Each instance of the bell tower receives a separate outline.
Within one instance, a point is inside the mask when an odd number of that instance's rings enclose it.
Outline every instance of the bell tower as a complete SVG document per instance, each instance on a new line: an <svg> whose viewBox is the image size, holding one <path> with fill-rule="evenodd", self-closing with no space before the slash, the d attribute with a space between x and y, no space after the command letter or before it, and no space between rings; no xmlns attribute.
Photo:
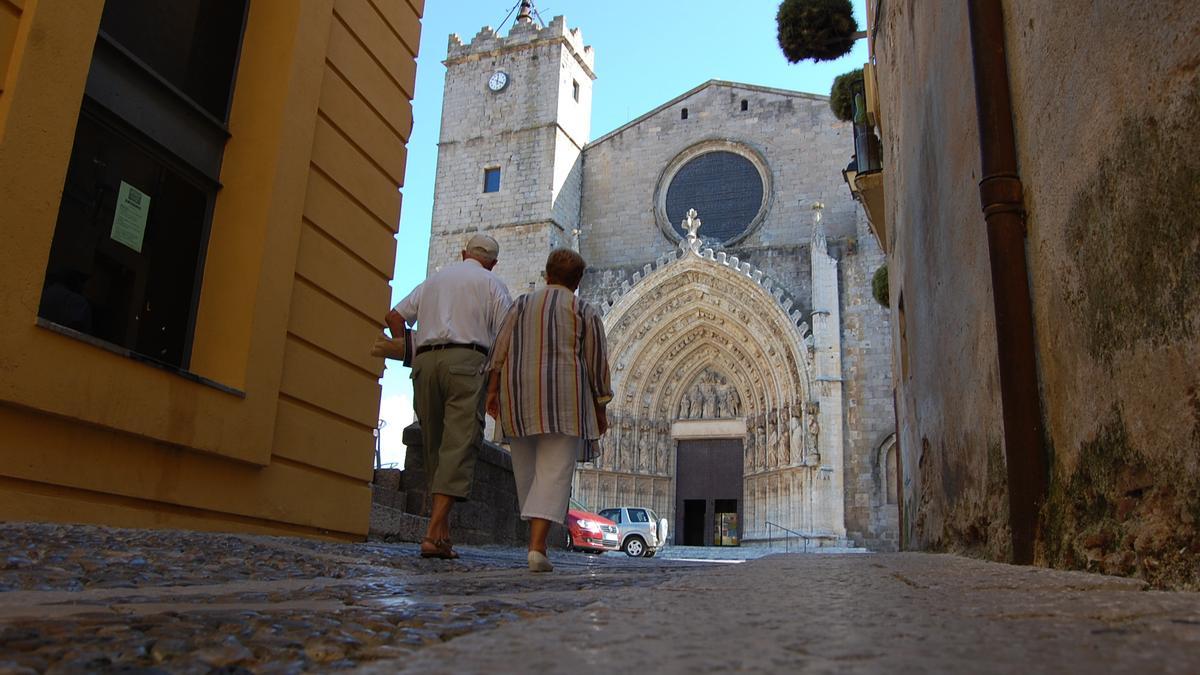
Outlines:
<svg viewBox="0 0 1200 675"><path fill-rule="evenodd" d="M582 185L582 149L589 139L594 56L592 48L583 44L580 30L567 28L562 15L541 27L534 21L531 4L526 0L506 36L486 26L467 44L456 35L449 36L429 257L429 271L455 260L468 234L479 230L492 235L502 246L496 272L516 295L538 281L549 249L569 244L579 223Z"/></svg>

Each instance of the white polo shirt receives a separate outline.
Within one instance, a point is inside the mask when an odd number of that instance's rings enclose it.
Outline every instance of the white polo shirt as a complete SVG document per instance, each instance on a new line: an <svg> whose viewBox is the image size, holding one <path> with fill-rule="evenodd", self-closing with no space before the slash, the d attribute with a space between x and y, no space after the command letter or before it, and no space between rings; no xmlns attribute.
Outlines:
<svg viewBox="0 0 1200 675"><path fill-rule="evenodd" d="M414 347L444 343L473 343L490 349L512 301L507 288L497 275L486 269L476 260L470 258L444 267L430 276L394 307L410 326L415 326Z"/></svg>

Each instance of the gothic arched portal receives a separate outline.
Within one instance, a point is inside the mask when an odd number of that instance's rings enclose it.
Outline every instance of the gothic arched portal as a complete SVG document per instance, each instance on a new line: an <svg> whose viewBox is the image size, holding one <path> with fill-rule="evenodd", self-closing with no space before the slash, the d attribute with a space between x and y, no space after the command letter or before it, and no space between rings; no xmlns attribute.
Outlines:
<svg viewBox="0 0 1200 675"><path fill-rule="evenodd" d="M596 508L624 505L648 506L674 523L676 441L691 428L741 441L743 452L743 539L763 538L767 521L798 531L837 531L838 523L822 523L812 507L819 473L833 468L821 467L817 416L820 397L814 386L811 339L798 311L789 315L791 300L784 301L760 272L734 258L685 246L681 258L663 261L604 307L615 398L609 407L610 430L603 440L604 451L595 463L579 471L577 486L582 501Z"/></svg>

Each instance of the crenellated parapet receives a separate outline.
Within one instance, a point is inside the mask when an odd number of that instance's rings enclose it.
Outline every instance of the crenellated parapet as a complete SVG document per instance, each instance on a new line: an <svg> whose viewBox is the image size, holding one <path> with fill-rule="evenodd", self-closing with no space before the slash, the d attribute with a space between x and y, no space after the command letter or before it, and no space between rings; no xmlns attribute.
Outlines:
<svg viewBox="0 0 1200 675"><path fill-rule="evenodd" d="M500 52L523 48L550 41L560 41L568 46L577 62L591 78L595 79L593 47L584 44L581 29L568 27L564 16L558 15L547 25L540 28L531 22L515 22L507 35L502 36L490 26L485 26L466 44L458 34L450 34L448 41L446 65Z"/></svg>

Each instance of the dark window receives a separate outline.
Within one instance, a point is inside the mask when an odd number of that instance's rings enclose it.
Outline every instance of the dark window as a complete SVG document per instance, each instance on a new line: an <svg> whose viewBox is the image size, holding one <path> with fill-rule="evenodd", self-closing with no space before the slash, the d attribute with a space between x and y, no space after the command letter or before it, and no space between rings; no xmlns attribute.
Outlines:
<svg viewBox="0 0 1200 675"><path fill-rule="evenodd" d="M140 61L153 73L219 120L227 119L233 77L238 56L246 4L244 0L109 0L105 5L101 21L101 38L112 42Z"/></svg>
<svg viewBox="0 0 1200 675"><path fill-rule="evenodd" d="M484 188L483 190L485 193L498 192L500 188L500 168L487 168L484 172Z"/></svg>
<svg viewBox="0 0 1200 675"><path fill-rule="evenodd" d="M703 224L699 232L704 237L727 241L743 233L757 215L763 202L764 184L757 168L750 160L739 154L726 151L714 151L694 157L680 168L671 179L666 196L666 214L673 228L682 236L686 234L681 225L689 209L695 209Z"/></svg>
<svg viewBox="0 0 1200 675"><path fill-rule="evenodd" d="M681 112L681 119L685 119L684 120L688 119L688 110L687 108L683 108Z"/></svg>
<svg viewBox="0 0 1200 675"><path fill-rule="evenodd" d="M177 368L188 367L200 281L224 147L229 135L226 125L247 7L246 0L109 0L105 5L87 81L49 258L39 313L42 318Z"/></svg>
<svg viewBox="0 0 1200 675"><path fill-rule="evenodd" d="M599 515L612 521L618 524L622 522L620 509L607 509L599 512Z"/></svg>
<svg viewBox="0 0 1200 675"><path fill-rule="evenodd" d="M748 109L748 101L744 99L741 102L740 107L741 105L741 111L747 111Z"/></svg>
<svg viewBox="0 0 1200 675"><path fill-rule="evenodd" d="M631 522L638 523L646 523L650 521L645 511L641 509L631 509L629 510Z"/></svg>
<svg viewBox="0 0 1200 675"><path fill-rule="evenodd" d="M576 102L580 101L579 100L580 92L580 87L578 81L573 81L573 97Z"/></svg>

